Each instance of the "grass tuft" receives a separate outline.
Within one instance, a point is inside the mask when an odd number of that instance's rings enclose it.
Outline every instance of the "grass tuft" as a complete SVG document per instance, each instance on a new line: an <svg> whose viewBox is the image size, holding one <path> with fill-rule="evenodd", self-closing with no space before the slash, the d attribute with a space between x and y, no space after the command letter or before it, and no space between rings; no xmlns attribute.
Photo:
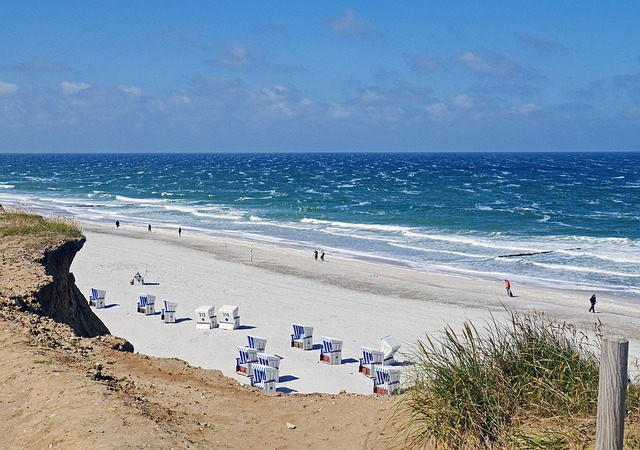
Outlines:
<svg viewBox="0 0 640 450"><path fill-rule="evenodd" d="M510 320L503 324L492 319L480 333L471 322L465 323L460 333L447 326L439 340L429 337L417 343L410 356L413 361L407 393L396 413L406 448L416 448L428 445L438 448L579 448L581 443L592 439L576 425L581 420L592 420L596 412L598 385L600 331L596 325L592 340L569 324L554 322L541 313L521 315L511 311ZM551 420L555 427L539 426Z"/></svg>
<svg viewBox="0 0 640 450"><path fill-rule="evenodd" d="M55 217L45 218L39 215L27 212L19 211L13 211L0 215L0 234L3 236L23 236L50 237L66 239L76 239L82 237L81 231L73 219L65 217Z"/></svg>

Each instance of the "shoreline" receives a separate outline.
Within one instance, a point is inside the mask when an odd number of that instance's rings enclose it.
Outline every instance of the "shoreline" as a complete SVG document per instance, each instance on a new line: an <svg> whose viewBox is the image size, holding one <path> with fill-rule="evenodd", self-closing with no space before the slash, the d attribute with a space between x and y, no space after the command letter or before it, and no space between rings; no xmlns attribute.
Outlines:
<svg viewBox="0 0 640 450"><path fill-rule="evenodd" d="M518 267L501 267L498 262L492 264L492 260L502 260L506 258L488 256L487 263L482 268L458 267L433 260L421 261L403 258L401 254L371 254L361 248L349 250L350 246L342 247L337 244L311 244L302 238L296 240L295 235L290 236L279 233L272 235L262 233L263 229L254 231L210 228L182 224L183 231L191 236L213 239L220 237L249 242L259 242L266 245L272 245L301 250L313 248L324 249L333 258L388 265L424 273L467 278L490 282L501 282L505 277L519 285L527 285L532 287L552 290L559 289L577 292L595 292L611 298L631 299L640 302L640 293L632 280L624 284L608 284L596 279L581 280L579 275L576 280L568 277L541 273L537 275L518 272ZM90 215L92 208L87 208L81 213L70 213L55 209L40 208L35 211L48 216L68 216L77 222L103 229L115 228L112 219L100 212L95 217ZM122 227L130 230L145 229L150 219L137 216L125 219ZM165 232L169 236L181 226L179 221L169 220L152 224L155 231ZM20 205L9 202L10 207L20 208ZM561 250L552 250L539 253L552 253ZM592 267L597 268L597 260Z"/></svg>
<svg viewBox="0 0 640 450"><path fill-rule="evenodd" d="M150 233L144 229L108 226L92 222L79 222L87 241L84 249L79 252L71 268L79 288L87 296L90 286L107 290L107 305L116 305L96 312L112 333L131 341L138 352L154 356L177 357L202 368L219 369L226 375L246 383L248 379L235 373L236 346L246 346L246 336L250 334L268 339L267 352L283 357L280 374L286 381L278 385L280 392L371 393L372 382L358 373L359 346L378 347L381 337L392 334L403 343L397 361L406 361L406 351L426 334L437 338L447 325L458 331L464 321L471 320L479 328L493 317L499 320L509 317L506 308L521 312L542 311L554 318L588 331L600 320L604 332L624 336L631 342L630 357L640 356L640 313L636 312L634 300L598 294L597 314L587 313L592 292L552 289L511 283L515 298L506 297L503 283L447 274L431 273L379 263L328 256L325 262L313 260L313 251L264 242L254 242L223 236L203 236L157 228ZM317 361L319 352L294 350L288 346L292 323L314 326L314 345L320 343L323 335L343 340L343 365L327 366ZM195 330L194 309L202 305L215 305L217 311L225 303L240 307L241 330ZM179 324L163 324L158 317L146 317L134 312L138 293L157 294L157 303L165 299L178 303ZM148 268L147 280L158 285L130 285L134 272Z"/></svg>

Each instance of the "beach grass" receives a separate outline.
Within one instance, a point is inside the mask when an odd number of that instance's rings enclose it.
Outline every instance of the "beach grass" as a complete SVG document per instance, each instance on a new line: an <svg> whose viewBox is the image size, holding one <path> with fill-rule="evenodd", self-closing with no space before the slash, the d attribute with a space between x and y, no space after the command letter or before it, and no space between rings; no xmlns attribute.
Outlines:
<svg viewBox="0 0 640 450"><path fill-rule="evenodd" d="M3 237L16 236L31 236L53 240L68 239L77 239L82 237L82 232L73 219L65 217L54 217L46 218L34 213L22 211L11 211L0 215L0 233Z"/></svg>
<svg viewBox="0 0 640 450"><path fill-rule="evenodd" d="M423 341L418 341L410 356L414 363L410 372L410 387L396 412L400 434L407 448L421 448L428 445L438 448L583 448L593 442L598 391L600 330L597 323L589 336L566 323L557 323L541 313L519 314L510 311L510 320L500 324L493 318L480 332L471 322L466 322L458 334L448 326L439 339L428 337ZM640 389L636 381L629 384L628 405L630 413L638 410Z"/></svg>

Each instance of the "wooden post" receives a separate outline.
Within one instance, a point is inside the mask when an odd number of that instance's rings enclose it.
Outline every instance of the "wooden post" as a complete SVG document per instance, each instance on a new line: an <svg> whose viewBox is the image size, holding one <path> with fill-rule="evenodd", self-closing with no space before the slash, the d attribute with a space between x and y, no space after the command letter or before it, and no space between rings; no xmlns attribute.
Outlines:
<svg viewBox="0 0 640 450"><path fill-rule="evenodd" d="M626 408L625 402L626 398L628 353L628 340L624 338L606 338L602 340L601 353L597 413L596 446L596 450L622 450L624 438L624 424Z"/></svg>

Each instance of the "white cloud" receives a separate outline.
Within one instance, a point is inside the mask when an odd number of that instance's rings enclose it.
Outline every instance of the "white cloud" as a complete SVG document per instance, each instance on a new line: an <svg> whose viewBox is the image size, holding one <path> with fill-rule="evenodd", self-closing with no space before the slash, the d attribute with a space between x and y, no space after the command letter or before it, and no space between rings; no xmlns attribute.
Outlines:
<svg viewBox="0 0 640 450"><path fill-rule="evenodd" d="M361 99L363 103L368 104L375 103L386 100L385 96L381 94L378 92L373 91L369 89L365 89L362 93L361 95Z"/></svg>
<svg viewBox="0 0 640 450"><path fill-rule="evenodd" d="M524 115L527 115L533 113L538 112L543 110L543 107L539 105L532 103L526 103L528 104L524 104L519 107L519 112Z"/></svg>
<svg viewBox="0 0 640 450"><path fill-rule="evenodd" d="M426 72L433 71L439 69L443 67L443 61L438 58L429 57L425 56L417 56L411 59L411 58L405 56L405 61L412 67L417 70Z"/></svg>
<svg viewBox="0 0 640 450"><path fill-rule="evenodd" d="M461 94L453 97L451 100L452 105L458 108L465 109L470 109L476 107L476 101L470 96L466 94Z"/></svg>
<svg viewBox="0 0 640 450"><path fill-rule="evenodd" d="M334 19L330 24L331 29L338 34L345 36L357 35L366 33L368 29L367 25L362 20L353 10L349 9L345 12L344 16Z"/></svg>
<svg viewBox="0 0 640 450"><path fill-rule="evenodd" d="M455 58L455 61L479 75L491 75L504 77L515 76L521 76L533 77L535 73L520 66L514 58L508 54L495 52L488 49L480 49L475 52L469 51Z"/></svg>
<svg viewBox="0 0 640 450"><path fill-rule="evenodd" d="M132 86L121 85L117 87L122 91L132 96L137 97L141 96L143 92L140 88L133 86Z"/></svg>
<svg viewBox="0 0 640 450"><path fill-rule="evenodd" d="M447 116L449 114L449 110L447 106L445 104L441 103L437 103L430 105L427 108L428 115L434 118L439 118Z"/></svg>
<svg viewBox="0 0 640 450"><path fill-rule="evenodd" d="M269 103L283 101L285 100L292 101L294 96L292 92L286 86L280 85L276 85L272 87L255 87L250 93L250 98L253 102L260 103Z"/></svg>
<svg viewBox="0 0 640 450"><path fill-rule="evenodd" d="M4 82L0 80L0 95L7 95L16 93L18 89L18 85L13 83Z"/></svg>
<svg viewBox="0 0 640 450"><path fill-rule="evenodd" d="M93 87L86 83L79 82L75 82L63 81L61 84L61 88L64 95L72 95L76 94L81 91Z"/></svg>
<svg viewBox="0 0 640 450"><path fill-rule="evenodd" d="M350 118L351 114L348 110L341 106L337 104L330 104L329 106L328 117L333 120L341 120Z"/></svg>
<svg viewBox="0 0 640 450"><path fill-rule="evenodd" d="M175 94L171 96L169 100L169 104L176 105L191 105L191 99L189 96L185 95L179 95Z"/></svg>
<svg viewBox="0 0 640 450"><path fill-rule="evenodd" d="M231 43L224 53L219 56L215 61L218 65L232 69L244 69L253 67L263 62L260 56L261 51L256 49L250 45L247 45L241 42L236 41Z"/></svg>

